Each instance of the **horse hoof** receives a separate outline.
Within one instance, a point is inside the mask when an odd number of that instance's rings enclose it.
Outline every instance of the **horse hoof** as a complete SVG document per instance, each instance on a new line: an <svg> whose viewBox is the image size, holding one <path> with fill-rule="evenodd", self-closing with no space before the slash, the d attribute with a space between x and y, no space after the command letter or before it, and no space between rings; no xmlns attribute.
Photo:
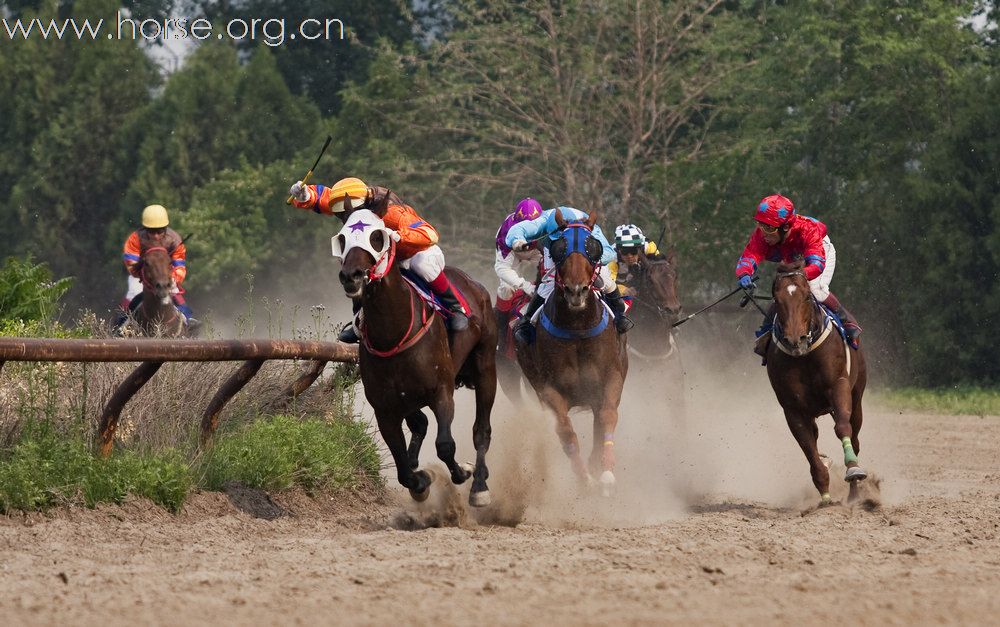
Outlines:
<svg viewBox="0 0 1000 627"><path fill-rule="evenodd" d="M616 480L613 474L610 470L605 470L601 475L599 481L601 487L602 497L611 497L614 493L616 482Z"/></svg>
<svg viewBox="0 0 1000 627"><path fill-rule="evenodd" d="M409 492L414 501L418 502L422 502L426 501L429 495L430 491L428 486L423 492L418 492L411 489Z"/></svg>
<svg viewBox="0 0 1000 627"><path fill-rule="evenodd" d="M473 507L479 508L489 506L492 502L491 494L489 490L485 490L481 492L470 492L469 499L469 504Z"/></svg>
<svg viewBox="0 0 1000 627"><path fill-rule="evenodd" d="M851 482L863 480L867 478L867 474L860 466L857 466L848 468L845 477L845 481Z"/></svg>

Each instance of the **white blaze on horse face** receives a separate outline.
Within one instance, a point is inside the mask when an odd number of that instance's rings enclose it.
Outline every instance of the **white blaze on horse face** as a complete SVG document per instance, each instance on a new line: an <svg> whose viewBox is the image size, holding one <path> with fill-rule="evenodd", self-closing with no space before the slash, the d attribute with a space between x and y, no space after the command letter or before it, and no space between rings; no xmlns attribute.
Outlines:
<svg viewBox="0 0 1000 627"><path fill-rule="evenodd" d="M332 238L332 254L342 262L347 253L353 248L359 247L371 254L376 261L387 251L391 244L391 239L382 219L369 210L355 210L348 218L344 226L337 235ZM381 250L375 250L370 243L372 233L376 231L383 231L383 245ZM344 244L339 243L342 235Z"/></svg>
<svg viewBox="0 0 1000 627"><path fill-rule="evenodd" d="M789 295L794 295L797 289L797 285L790 285L788 286L787 287L787 291Z"/></svg>

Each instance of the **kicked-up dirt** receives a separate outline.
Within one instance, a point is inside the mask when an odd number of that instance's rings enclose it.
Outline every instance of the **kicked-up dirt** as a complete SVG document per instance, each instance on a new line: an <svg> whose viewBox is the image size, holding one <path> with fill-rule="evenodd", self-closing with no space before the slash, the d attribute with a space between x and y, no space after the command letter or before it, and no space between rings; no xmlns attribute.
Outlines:
<svg viewBox="0 0 1000 627"><path fill-rule="evenodd" d="M491 484L495 505L479 513L466 507L468 486L453 487L439 470L428 502L415 505L390 477L388 494L374 501L355 495L313 499L295 492L269 496L234 485L222 493L197 493L177 517L139 500L95 510L71 509L0 519L0 621L4 624L651 624L655 623L762 624L994 624L1000 614L1000 418L909 414L882 407L867 411L860 460L872 475L861 503L820 508L806 465L773 400L760 390L721 399L691 386L697 412L660 412L644 398L626 398L618 440L618 492L605 499L574 484L547 415L537 410L516 411L502 399L495 412ZM835 498L845 492L831 419L821 418L821 440L831 460ZM465 400L455 432L468 455L470 401ZM590 416L574 419L581 436L590 432Z"/></svg>

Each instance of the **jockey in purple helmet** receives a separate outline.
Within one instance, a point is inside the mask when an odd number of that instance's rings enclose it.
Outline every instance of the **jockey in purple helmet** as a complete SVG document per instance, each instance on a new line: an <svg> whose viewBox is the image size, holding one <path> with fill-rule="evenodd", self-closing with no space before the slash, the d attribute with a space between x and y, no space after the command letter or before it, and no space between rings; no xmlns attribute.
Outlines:
<svg viewBox="0 0 1000 627"><path fill-rule="evenodd" d="M536 246L525 252L513 251L506 243L507 233L513 225L526 220L532 220L540 216L543 210L539 202L533 198L523 198L517 205L514 212L506 216L496 235L496 247L495 270L499 280L495 313L497 320L501 349L506 339L506 329L519 292L531 297L535 291L534 280L537 276L541 255L540 249ZM530 278L525 278L525 273L530 273Z"/></svg>

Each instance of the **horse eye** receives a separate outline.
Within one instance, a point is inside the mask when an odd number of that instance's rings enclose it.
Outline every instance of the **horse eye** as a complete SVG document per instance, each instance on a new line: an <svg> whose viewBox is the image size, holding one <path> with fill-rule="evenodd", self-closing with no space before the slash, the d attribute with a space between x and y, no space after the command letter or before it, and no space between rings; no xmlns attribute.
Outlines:
<svg viewBox="0 0 1000 627"><path fill-rule="evenodd" d="M600 260L603 247L597 239L592 237L588 237L585 244L585 249L587 253L587 256L590 261L595 263Z"/></svg>
<svg viewBox="0 0 1000 627"><path fill-rule="evenodd" d="M372 249L378 251L382 251L383 247L385 243L385 238L384 234L380 231L373 231L370 235L369 242Z"/></svg>
<svg viewBox="0 0 1000 627"><path fill-rule="evenodd" d="M343 251L346 249L346 238L343 234L339 234L337 237L338 242L340 250Z"/></svg>

